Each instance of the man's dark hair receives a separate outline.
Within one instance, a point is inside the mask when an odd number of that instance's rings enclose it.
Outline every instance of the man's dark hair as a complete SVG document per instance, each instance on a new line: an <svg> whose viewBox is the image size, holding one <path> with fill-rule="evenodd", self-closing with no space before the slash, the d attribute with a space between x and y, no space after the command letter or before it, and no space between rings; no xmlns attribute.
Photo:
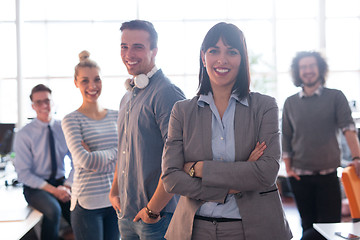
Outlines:
<svg viewBox="0 0 360 240"><path fill-rule="evenodd" d="M302 58L309 57L313 57L316 59L319 72L319 77L322 85L324 85L326 81L326 77L328 73L328 65L324 57L323 58L319 52L311 51L302 51L297 53L295 57L293 58L291 66L291 73L294 85L298 87L302 86L303 82L300 78L299 71L299 62Z"/></svg>
<svg viewBox="0 0 360 240"><path fill-rule="evenodd" d="M32 100L33 94L37 92L41 92L46 91L50 93L50 94L52 93L51 89L46 86L43 84L39 84L34 87L33 88L30 95L31 102Z"/></svg>
<svg viewBox="0 0 360 240"><path fill-rule="evenodd" d="M143 30L149 33L150 37L150 46L151 50L155 48L157 48L158 36L158 35L152 23L144 20L131 20L133 21L123 22L121 28L120 27L121 32L126 29L133 30Z"/></svg>

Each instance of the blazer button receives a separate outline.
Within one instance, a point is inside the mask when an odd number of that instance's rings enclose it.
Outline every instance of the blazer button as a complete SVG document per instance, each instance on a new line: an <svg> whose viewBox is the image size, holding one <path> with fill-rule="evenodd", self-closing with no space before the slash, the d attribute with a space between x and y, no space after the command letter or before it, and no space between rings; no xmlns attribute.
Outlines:
<svg viewBox="0 0 360 240"><path fill-rule="evenodd" d="M241 192L234 194L236 198L242 198L243 195L242 192Z"/></svg>

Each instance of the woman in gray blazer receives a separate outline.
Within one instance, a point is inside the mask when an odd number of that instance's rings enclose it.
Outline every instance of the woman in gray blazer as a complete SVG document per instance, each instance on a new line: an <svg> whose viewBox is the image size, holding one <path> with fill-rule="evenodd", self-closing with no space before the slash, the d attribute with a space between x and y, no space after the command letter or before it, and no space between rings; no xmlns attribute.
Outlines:
<svg viewBox="0 0 360 240"><path fill-rule="evenodd" d="M250 77L246 43L242 31L232 24L218 23L209 30L202 44L200 58L199 89L197 96L192 99L178 102L174 105L170 119L168 134L163 156L163 182L167 191L181 196L165 237L169 239L182 240L200 240L207 239L232 240L236 239L257 240L265 239L284 240L292 239L292 235L284 213L276 184L280 157L280 145L278 121L278 108L274 98L249 91Z"/></svg>

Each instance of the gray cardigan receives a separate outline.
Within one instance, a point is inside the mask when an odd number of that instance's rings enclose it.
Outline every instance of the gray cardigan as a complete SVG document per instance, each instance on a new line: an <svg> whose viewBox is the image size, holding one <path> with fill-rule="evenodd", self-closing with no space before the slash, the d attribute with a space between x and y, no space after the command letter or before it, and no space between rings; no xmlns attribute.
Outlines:
<svg viewBox="0 0 360 240"><path fill-rule="evenodd" d="M237 102L235 113L235 162L224 162L212 161L211 138L211 111L208 105L200 108L197 103L198 97L178 102L174 106L169 123L168 138L165 144L163 159L163 180L166 191L181 195L180 199L166 235L166 239L191 239L194 216L199 207L206 201L224 203L229 189L235 189L241 191L235 197L243 221L245 235L247 239L253 240L270 239L284 240L291 239L292 235L287 221L284 214L280 198L275 184L279 167L280 153L280 143L278 123L278 106L273 98L257 93L250 93L248 97L248 107ZM190 161L204 161L203 179L193 178L183 171L183 164ZM256 162L246 162L257 141L266 142L267 148L262 156Z"/></svg>

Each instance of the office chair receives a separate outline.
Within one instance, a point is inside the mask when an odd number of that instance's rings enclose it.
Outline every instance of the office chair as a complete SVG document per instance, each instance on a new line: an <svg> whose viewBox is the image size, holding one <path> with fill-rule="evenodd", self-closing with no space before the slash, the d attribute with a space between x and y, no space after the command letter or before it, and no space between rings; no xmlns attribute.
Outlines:
<svg viewBox="0 0 360 240"><path fill-rule="evenodd" d="M357 175L355 169L355 167L351 166L347 166L343 171L341 179L343 184L344 190L349 202L350 211L353 222L359 222L360 220L360 179Z"/></svg>

